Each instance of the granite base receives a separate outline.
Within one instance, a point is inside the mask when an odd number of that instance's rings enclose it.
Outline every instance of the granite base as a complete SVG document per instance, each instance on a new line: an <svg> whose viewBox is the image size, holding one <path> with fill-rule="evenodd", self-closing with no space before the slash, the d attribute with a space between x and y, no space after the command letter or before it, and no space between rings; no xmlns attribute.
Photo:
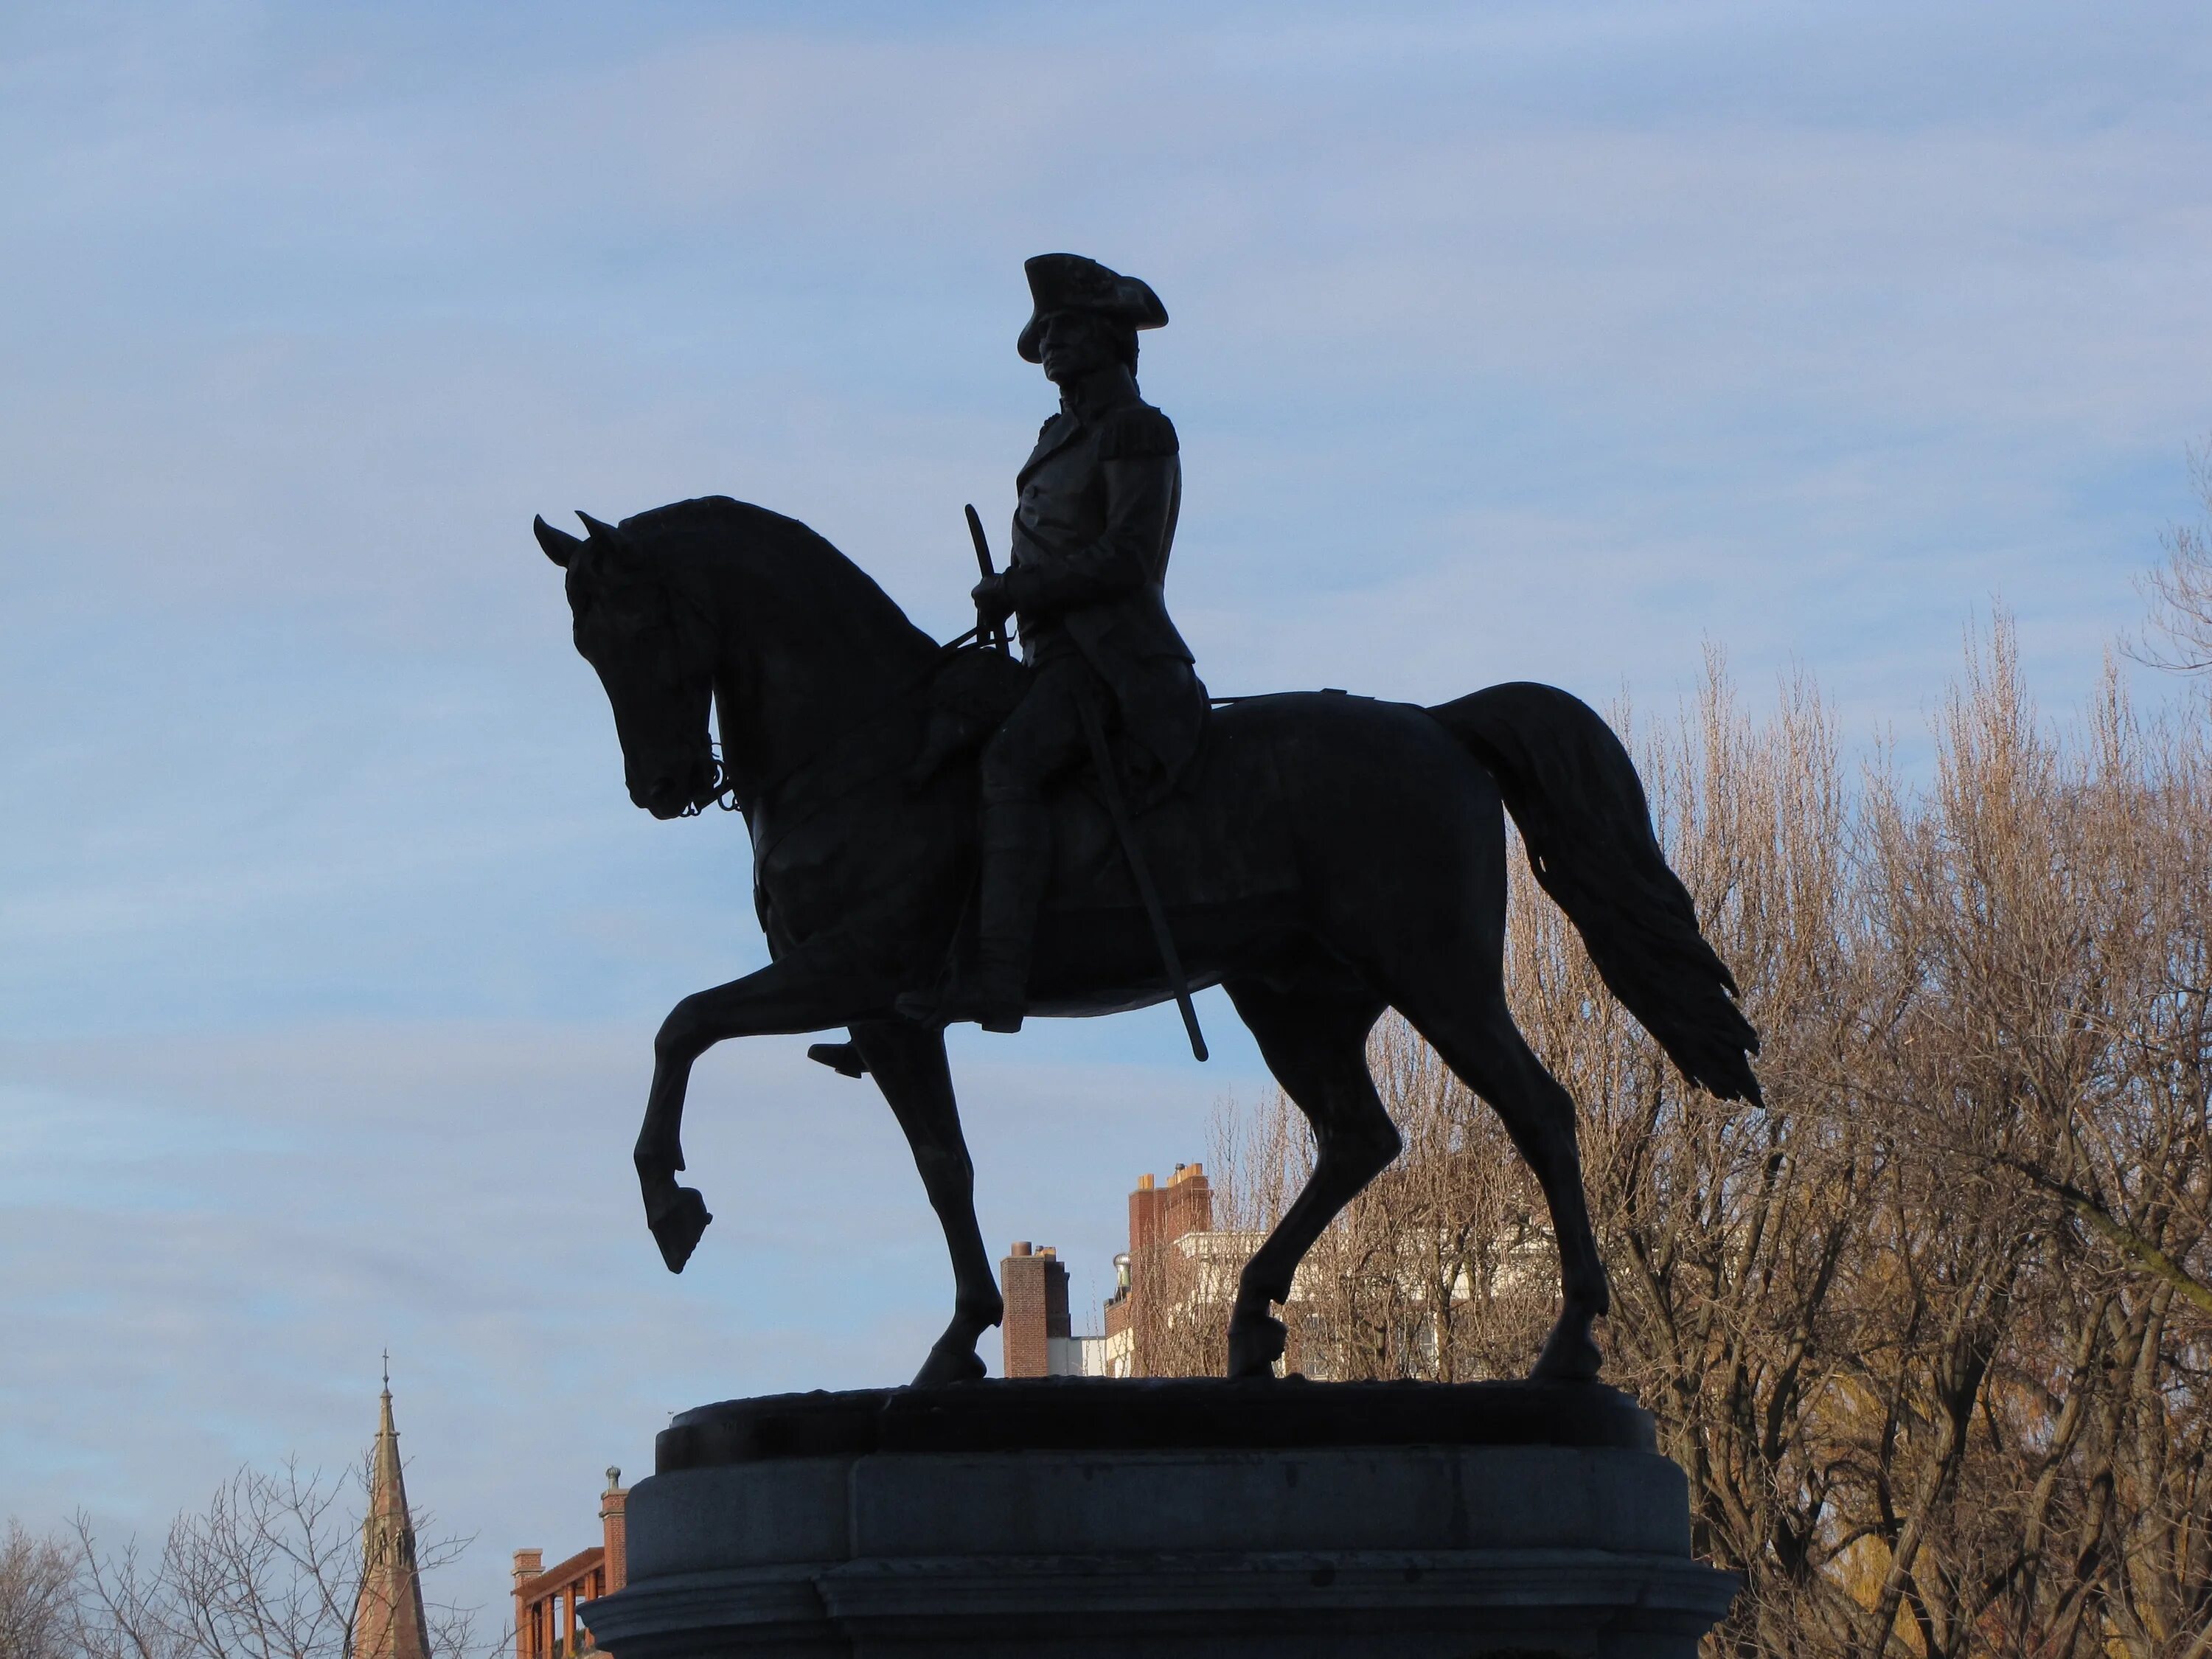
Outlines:
<svg viewBox="0 0 2212 1659"><path fill-rule="evenodd" d="M683 1414L659 1439L657 1474L629 1493L627 1588L585 1608L588 1627L617 1659L693 1659L699 1656L1157 1656L1309 1659L1384 1654L1411 1659L1556 1655L1582 1659L1687 1659L1732 1599L1735 1579L1691 1559L1684 1476L1653 1449L1650 1418L1614 1390L1589 1386L1097 1382L1070 1379L738 1401Z"/></svg>

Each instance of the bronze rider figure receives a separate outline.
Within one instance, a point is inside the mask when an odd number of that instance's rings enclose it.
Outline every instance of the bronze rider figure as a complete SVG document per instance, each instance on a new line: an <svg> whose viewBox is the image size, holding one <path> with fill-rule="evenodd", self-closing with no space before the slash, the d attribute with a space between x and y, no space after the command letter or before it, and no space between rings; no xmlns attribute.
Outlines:
<svg viewBox="0 0 2212 1659"><path fill-rule="evenodd" d="M975 963L939 998L902 999L902 1009L942 1024L971 1019L988 1031L1018 1031L1024 1012L1031 943L1052 857L1046 790L1090 759L1081 708L1088 699L1113 738L1133 795L1142 803L1170 790L1202 735L1208 706L1188 648L1168 616L1163 589L1180 506L1181 475L1177 436L1167 416L1141 399L1135 377L1138 331L1164 326L1168 314L1150 286L1079 255L1052 252L1025 262L1034 308L1016 349L1060 390L1060 404L1019 472L1008 569L978 582L973 592L980 623L988 626L1012 614L1032 683L981 754L981 890Z"/></svg>

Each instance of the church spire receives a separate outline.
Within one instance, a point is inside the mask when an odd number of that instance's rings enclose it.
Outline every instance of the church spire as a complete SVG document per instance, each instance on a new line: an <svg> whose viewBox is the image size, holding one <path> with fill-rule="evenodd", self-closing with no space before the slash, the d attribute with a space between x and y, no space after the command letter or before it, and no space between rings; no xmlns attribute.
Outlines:
<svg viewBox="0 0 2212 1659"><path fill-rule="evenodd" d="M371 1457L369 1499L364 1527L362 1581L355 1613L353 1659L430 1659L430 1649L417 1570L415 1536L405 1495L390 1389L387 1352L378 1431Z"/></svg>

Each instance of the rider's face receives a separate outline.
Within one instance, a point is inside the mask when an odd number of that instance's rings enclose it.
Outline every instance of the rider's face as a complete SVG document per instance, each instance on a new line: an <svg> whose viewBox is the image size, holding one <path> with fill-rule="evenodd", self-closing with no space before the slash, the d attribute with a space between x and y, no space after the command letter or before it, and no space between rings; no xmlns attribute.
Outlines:
<svg viewBox="0 0 2212 1659"><path fill-rule="evenodd" d="M1091 314L1076 310L1049 313L1043 320L1039 338L1039 353L1043 371L1050 381L1064 386L1114 362L1107 328Z"/></svg>

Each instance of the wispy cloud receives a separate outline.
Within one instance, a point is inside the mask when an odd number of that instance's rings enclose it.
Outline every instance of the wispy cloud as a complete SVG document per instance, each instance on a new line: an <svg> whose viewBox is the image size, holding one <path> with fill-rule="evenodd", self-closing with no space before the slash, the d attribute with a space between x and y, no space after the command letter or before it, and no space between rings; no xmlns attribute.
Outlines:
<svg viewBox="0 0 2212 1659"><path fill-rule="evenodd" d="M393 1343L420 1498L484 1534L483 1600L514 1542L565 1547L608 1460L637 1469L660 1413L715 1393L896 1377L927 1344L948 1291L933 1225L880 1103L773 1042L708 1060L691 1150L720 1218L692 1272L669 1280L637 1225L626 1170L651 1028L674 997L759 963L739 837L726 823L650 825L623 800L610 723L526 523L580 506L605 517L720 490L809 520L943 636L965 626L963 501L998 524L1048 391L1012 355L1025 254L1073 246L1153 279L1176 320L1146 343L1145 384L1182 430L1188 485L1171 594L1216 690L1326 684L1423 700L1518 676L1669 705L1717 641L1752 684L1802 662L1858 727L1912 726L1954 663L1961 623L2001 592L2050 702L2089 684L2163 523L2185 510L2181 447L2210 426L2211 31L2198 7L1825 9L1752 3L1340 7L701 5L309 8L196 0L12 13L0 26L0 482L9 538L0 568L0 1034L12 1360L0 1431L12 1505L156 1520L246 1457L349 1458L365 1431L373 1352ZM1078 1264L1110 1253L1131 1175L1198 1152L1212 1094L1261 1077L1213 997L1219 1073L1180 1062L1171 1014L960 1045L989 1237L1055 1237Z"/></svg>

